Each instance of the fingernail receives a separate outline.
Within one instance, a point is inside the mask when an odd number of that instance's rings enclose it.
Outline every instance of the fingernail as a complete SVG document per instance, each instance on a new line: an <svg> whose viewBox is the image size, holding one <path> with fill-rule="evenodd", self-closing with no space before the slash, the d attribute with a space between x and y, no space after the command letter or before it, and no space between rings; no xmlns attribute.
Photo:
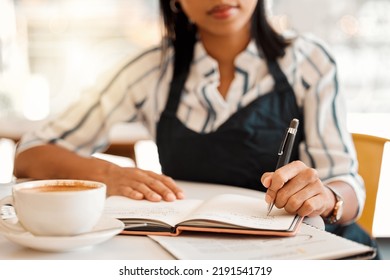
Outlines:
<svg viewBox="0 0 390 280"><path fill-rule="evenodd" d="M135 199L139 200L138 199L140 200L144 198L144 195L140 193L135 193L134 198Z"/></svg>
<svg viewBox="0 0 390 280"><path fill-rule="evenodd" d="M172 201L176 199L176 196L172 193L168 193L166 196L166 200L168 201Z"/></svg>
<svg viewBox="0 0 390 280"><path fill-rule="evenodd" d="M182 192L178 192L176 196L178 199L183 199L184 197L184 193Z"/></svg>
<svg viewBox="0 0 390 280"><path fill-rule="evenodd" d="M162 197L159 195L155 193L153 193L152 198L154 200L161 200Z"/></svg>
<svg viewBox="0 0 390 280"><path fill-rule="evenodd" d="M270 185L270 180L267 176L262 182L263 186L266 188L268 188Z"/></svg>

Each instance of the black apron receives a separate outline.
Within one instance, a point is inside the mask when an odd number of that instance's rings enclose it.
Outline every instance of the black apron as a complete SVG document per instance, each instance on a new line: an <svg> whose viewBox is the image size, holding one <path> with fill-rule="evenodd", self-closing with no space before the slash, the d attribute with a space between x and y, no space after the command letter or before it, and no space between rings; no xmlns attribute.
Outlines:
<svg viewBox="0 0 390 280"><path fill-rule="evenodd" d="M294 92L286 77L277 63L273 61L268 64L269 72L273 76L275 83L274 89L270 92L257 98L248 105L235 113L215 131L204 134L196 132L188 128L176 117L176 113L186 77L180 77L172 82L167 104L157 125L157 142L159 157L163 173L175 179L180 180L203 182L236 186L265 191L260 181L261 175L267 171L274 171L277 161L277 153L286 130L292 118L297 118L303 127L303 121L301 109L297 105ZM303 139L302 129L299 129L291 156L291 160L298 159L298 145Z"/></svg>

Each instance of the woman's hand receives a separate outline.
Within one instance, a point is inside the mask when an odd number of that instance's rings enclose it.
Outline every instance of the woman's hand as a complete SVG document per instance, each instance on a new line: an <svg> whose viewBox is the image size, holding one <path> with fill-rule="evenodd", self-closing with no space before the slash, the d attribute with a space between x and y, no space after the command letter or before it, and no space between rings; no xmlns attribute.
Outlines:
<svg viewBox="0 0 390 280"><path fill-rule="evenodd" d="M307 166L302 161L294 161L278 169L274 172L267 172L262 175L261 181L268 190L267 190L265 199L268 204L274 201L277 208L284 208L288 213L311 217L320 215L323 217L327 217L333 209L336 201L333 193L326 187L324 185L319 178L316 170Z"/></svg>
<svg viewBox="0 0 390 280"><path fill-rule="evenodd" d="M121 195L137 200L146 199L150 201L157 202L162 200L169 201L173 201L176 199L180 199L184 198L183 192L176 184L173 179L167 176L155 173L155 172L144 170L137 168L125 168L117 166L113 166L109 171L106 182L108 189L107 191L108 195Z"/></svg>
<svg viewBox="0 0 390 280"><path fill-rule="evenodd" d="M15 175L20 178L51 179L60 178L92 180L103 182L107 185L107 195L122 195L136 200L145 199L156 202L162 200L169 201L184 198L183 192L170 177L137 168L124 168L107 161L92 157L84 157L79 155L60 146L48 144L31 148L24 151L18 154L15 160Z"/></svg>

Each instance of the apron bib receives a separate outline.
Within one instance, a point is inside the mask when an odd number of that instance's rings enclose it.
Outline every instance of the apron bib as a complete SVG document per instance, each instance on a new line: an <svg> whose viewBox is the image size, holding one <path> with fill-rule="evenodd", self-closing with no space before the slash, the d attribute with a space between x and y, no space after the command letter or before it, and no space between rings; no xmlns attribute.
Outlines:
<svg viewBox="0 0 390 280"><path fill-rule="evenodd" d="M274 171L277 163L277 153L285 132L293 118L298 118L302 126L303 122L302 113L296 102L295 95L292 88L276 61L268 63L269 70L275 81L274 89L254 100L247 106L237 111L216 130L206 134L198 133L188 128L176 117L176 113L186 77L179 77L172 82L170 92L166 106L157 125L157 137L156 141L163 174L170 176L175 179L180 180L230 185L265 191L260 179L263 172ZM301 129L297 132L295 144L291 156L291 161L298 159L298 147L304 136Z"/></svg>

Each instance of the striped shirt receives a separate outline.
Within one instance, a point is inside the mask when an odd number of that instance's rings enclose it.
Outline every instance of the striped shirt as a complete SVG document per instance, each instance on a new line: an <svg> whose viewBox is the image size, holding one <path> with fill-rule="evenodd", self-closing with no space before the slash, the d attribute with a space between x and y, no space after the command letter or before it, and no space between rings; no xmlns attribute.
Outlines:
<svg viewBox="0 0 390 280"><path fill-rule="evenodd" d="M170 81L173 72L172 53L163 61L161 47L146 50L136 57L132 57L124 61L109 73L93 88L84 93L79 100L57 118L50 121L39 130L24 135L18 147L18 152L34 146L49 143L54 143L83 155L88 155L104 149L108 144L108 135L111 127L118 122L128 122L141 121L155 139L156 133L156 125L166 104ZM363 208L365 197L365 189L361 178L357 173L357 161L352 139L346 128L346 109L343 97L338 90L337 69L334 59L321 41L307 35L297 37L287 49L285 56L278 61L295 92L297 103L303 110L305 140L300 146L300 159L308 165L316 168L321 179L326 183L340 179L350 184L355 191L358 199L360 213ZM235 59L235 75L225 99L218 93L219 73L217 62L207 54L201 42L197 42L194 51L194 59L186 82L177 113L178 118L189 128L199 133L208 133L214 131L232 115L258 97L270 91L274 84L273 78L268 71L266 61L258 51L254 42L250 43L246 49Z"/></svg>

